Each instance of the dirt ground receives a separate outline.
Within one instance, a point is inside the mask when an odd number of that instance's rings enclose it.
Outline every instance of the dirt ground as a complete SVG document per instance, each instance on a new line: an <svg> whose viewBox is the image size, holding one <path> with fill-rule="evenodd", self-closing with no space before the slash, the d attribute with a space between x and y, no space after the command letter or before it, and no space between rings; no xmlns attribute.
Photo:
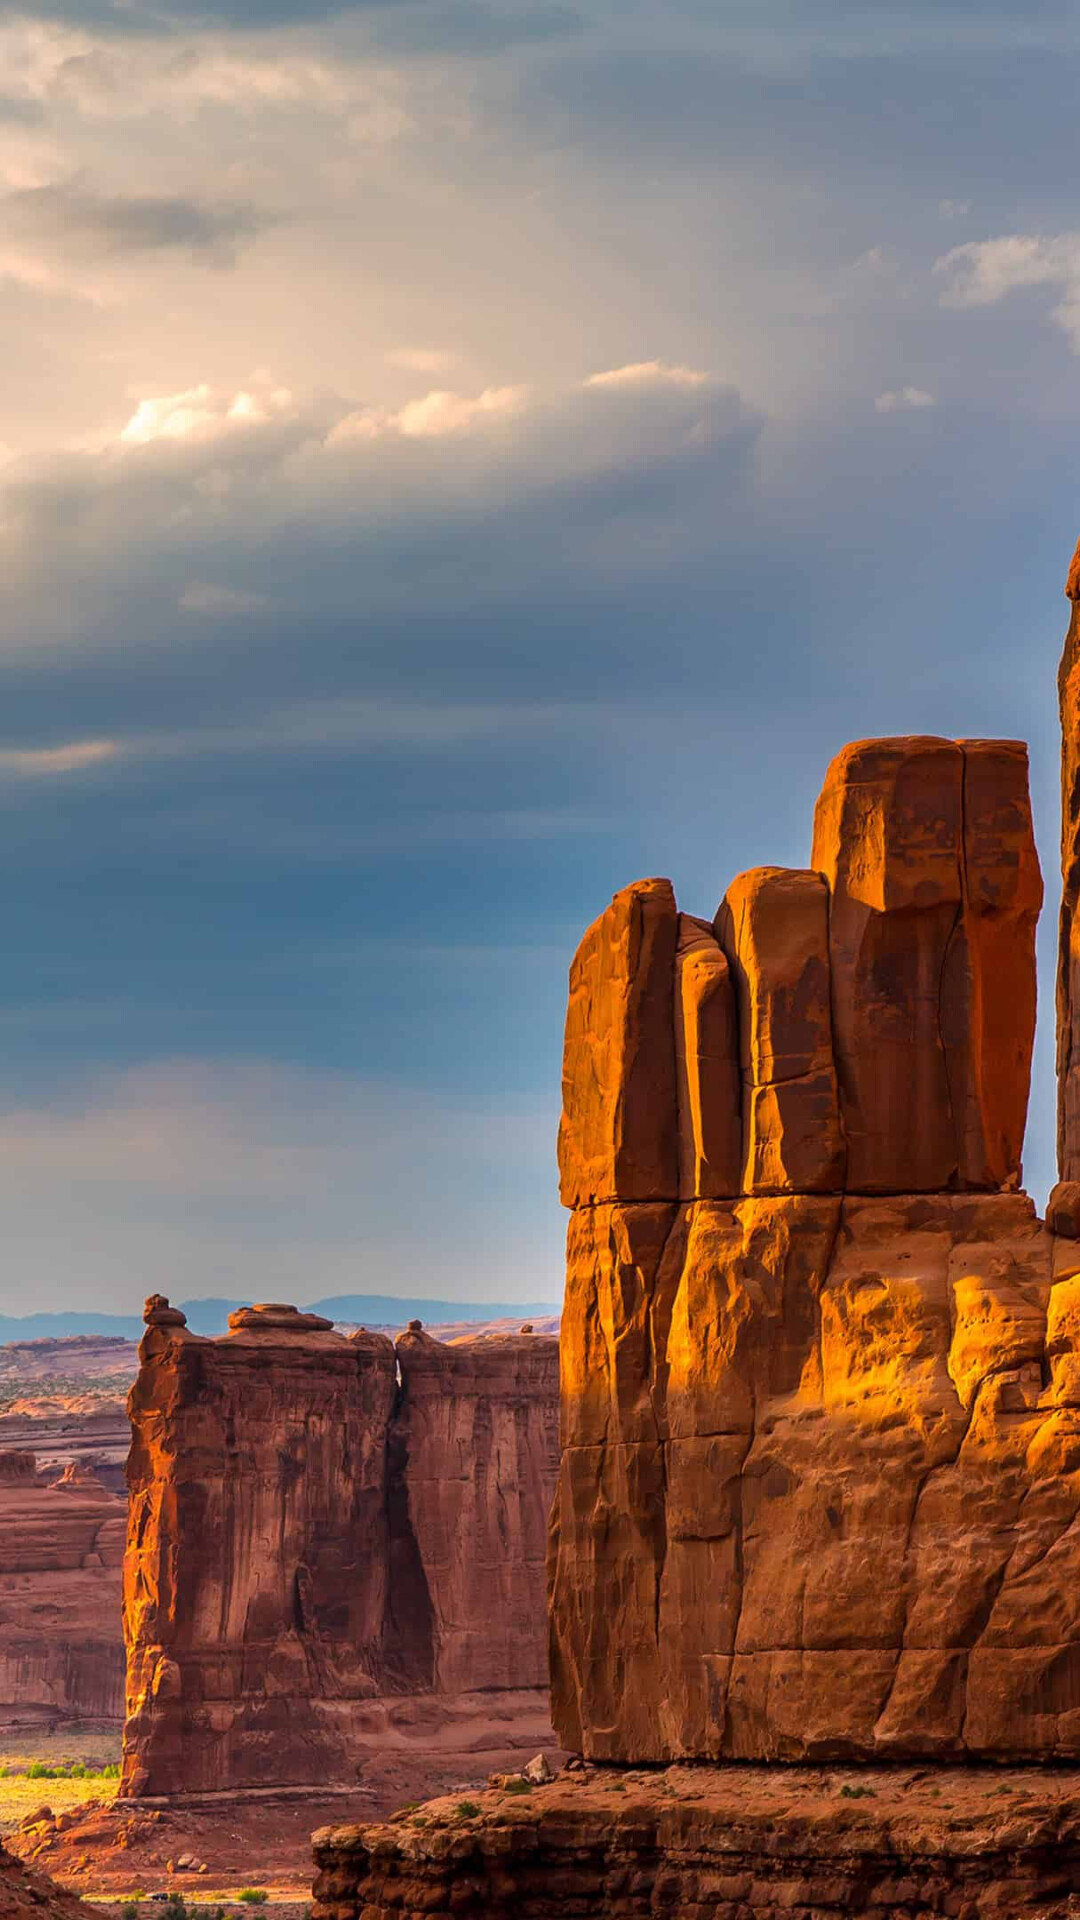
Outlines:
<svg viewBox="0 0 1080 1920"><path fill-rule="evenodd" d="M278 1920L298 1920L310 1896L312 1869L310 1835L319 1826L377 1820L438 1794L483 1789L491 1772L518 1770L531 1755L503 1748L465 1755L395 1753L373 1757L354 1786L297 1796L282 1792L259 1798L246 1796L210 1797L189 1806L156 1807L115 1801L116 1781L0 1780L0 1820L8 1849L93 1903L120 1902L167 1891L180 1892L188 1905L224 1906L237 1915L258 1915L259 1906L235 1904L242 1888L265 1889ZM34 1788L32 1811L47 1806L55 1818L21 1829L12 1818L16 1789ZM161 1914L159 1904L141 1906L140 1920ZM65 1746L63 1735L54 1737L54 1752ZM179 1867L184 1856L192 1857L195 1867Z"/></svg>

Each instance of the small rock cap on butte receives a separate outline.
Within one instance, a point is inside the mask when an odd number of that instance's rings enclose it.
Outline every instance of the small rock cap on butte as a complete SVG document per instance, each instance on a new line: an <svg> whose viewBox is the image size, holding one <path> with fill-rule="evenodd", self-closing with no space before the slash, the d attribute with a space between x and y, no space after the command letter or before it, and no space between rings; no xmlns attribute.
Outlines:
<svg viewBox="0 0 1080 1920"><path fill-rule="evenodd" d="M145 1301L143 1317L145 1325L158 1327L169 1326L186 1327L186 1316L178 1309L172 1308L167 1297L160 1294L151 1294Z"/></svg>

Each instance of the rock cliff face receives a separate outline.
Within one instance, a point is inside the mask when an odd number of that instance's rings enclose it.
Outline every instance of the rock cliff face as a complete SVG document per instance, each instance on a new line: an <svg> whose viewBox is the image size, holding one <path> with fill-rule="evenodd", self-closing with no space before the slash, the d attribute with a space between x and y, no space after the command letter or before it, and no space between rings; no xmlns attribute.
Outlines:
<svg viewBox="0 0 1080 1920"><path fill-rule="evenodd" d="M435 1736L456 1719L463 1745L500 1719L499 1744L511 1744L515 1718L532 1740L546 1726L543 1539L556 1465L557 1342L529 1335L442 1347L414 1328L397 1343L362 1331L345 1339L326 1321L288 1307L254 1307L231 1315L229 1335L212 1341L190 1334L182 1316L157 1296L148 1302L139 1376L131 1395L130 1520L124 1582L124 1628L129 1660L123 1791L136 1796L352 1779L365 1749L406 1736L411 1717Z"/></svg>
<svg viewBox="0 0 1080 1920"><path fill-rule="evenodd" d="M553 1713L562 1745L608 1761L1080 1755L1080 1242L1053 1237L1019 1188L1035 1007L1034 929L1042 895L1021 744L915 738L857 743L833 761L816 811L810 870L754 869L731 884L711 925L680 914L666 880L629 886L586 935L571 970L559 1163L570 1219L562 1360L562 1460L551 1547Z"/></svg>
<svg viewBox="0 0 1080 1920"><path fill-rule="evenodd" d="M120 1622L121 1571L125 1531L125 1504L100 1486L50 1487L38 1483L34 1455L21 1452L0 1453L0 1724L122 1718L124 1658Z"/></svg>

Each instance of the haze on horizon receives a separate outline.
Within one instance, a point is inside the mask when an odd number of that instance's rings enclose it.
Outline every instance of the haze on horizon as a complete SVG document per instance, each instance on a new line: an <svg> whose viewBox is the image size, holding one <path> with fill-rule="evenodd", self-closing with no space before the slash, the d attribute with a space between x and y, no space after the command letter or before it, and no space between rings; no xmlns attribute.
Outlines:
<svg viewBox="0 0 1080 1920"><path fill-rule="evenodd" d="M553 1155L566 966L582 927L629 878L669 873L685 909L711 914L732 874L755 863L804 864L813 801L830 757L850 737L910 731L1028 738L1044 875L1042 1014L1026 1180L1041 1205L1053 1171L1052 968L1057 896L1056 664L1067 616L1061 588L1076 535L1080 242L1075 196L1080 28L1069 5L850 0L390 0L314 8L309 0L42 0L0 11L0 524L4 599L0 788L5 935L0 1006L0 1192L7 1247L0 1310L133 1309L145 1293L303 1299L356 1291L484 1300L558 1300L563 1254Z"/></svg>

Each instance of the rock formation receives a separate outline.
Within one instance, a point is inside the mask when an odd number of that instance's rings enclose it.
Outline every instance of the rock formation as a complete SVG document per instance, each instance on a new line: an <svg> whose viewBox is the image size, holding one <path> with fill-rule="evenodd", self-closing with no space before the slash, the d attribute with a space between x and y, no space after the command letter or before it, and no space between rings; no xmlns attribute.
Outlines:
<svg viewBox="0 0 1080 1920"><path fill-rule="evenodd" d="M123 1712L124 1655L120 1621L121 1572L125 1531L125 1505L101 1486L52 1487L40 1484L32 1452L0 1452L0 1724L48 1723L92 1719L120 1720Z"/></svg>
<svg viewBox="0 0 1080 1920"><path fill-rule="evenodd" d="M1070 1773L942 1768L929 1771L897 1768L873 1777L830 1769L682 1766L644 1775L609 1769L569 1772L529 1795L495 1790L433 1801L390 1822L324 1828L313 1835L316 1871L312 1920L419 1920L453 1914L457 1920L643 1920L662 1913L676 1920L898 1920L1075 1920L1080 1879L1080 1794Z"/></svg>
<svg viewBox="0 0 1080 1920"><path fill-rule="evenodd" d="M669 882L651 879L624 889L586 935L571 968L559 1158L569 1227L562 1361L562 1460L551 1553L553 1723L563 1746L603 1760L1080 1756L1080 1278L1080 1243L1054 1239L1019 1188L1035 1011L1034 929L1042 897L1022 744L913 738L856 743L832 762L817 808L809 870L755 869L732 882L711 924L679 914Z"/></svg>
<svg viewBox="0 0 1080 1920"><path fill-rule="evenodd" d="M131 1395L130 1520L123 1592L128 1675L123 1791L138 1796L351 1779L365 1751L415 1734L449 1744L505 1746L548 1732L544 1614L544 1551L557 1448L557 1342L532 1334L442 1346L414 1327L397 1342L362 1331L345 1338L324 1319L283 1306L258 1306L232 1314L228 1336L205 1340L190 1333L181 1314L156 1295L148 1302L139 1376Z"/></svg>
<svg viewBox="0 0 1080 1920"><path fill-rule="evenodd" d="M103 1911L83 1902L78 1895L68 1891L44 1874L29 1868L0 1845L0 1913L4 1920L91 1920Z"/></svg>

